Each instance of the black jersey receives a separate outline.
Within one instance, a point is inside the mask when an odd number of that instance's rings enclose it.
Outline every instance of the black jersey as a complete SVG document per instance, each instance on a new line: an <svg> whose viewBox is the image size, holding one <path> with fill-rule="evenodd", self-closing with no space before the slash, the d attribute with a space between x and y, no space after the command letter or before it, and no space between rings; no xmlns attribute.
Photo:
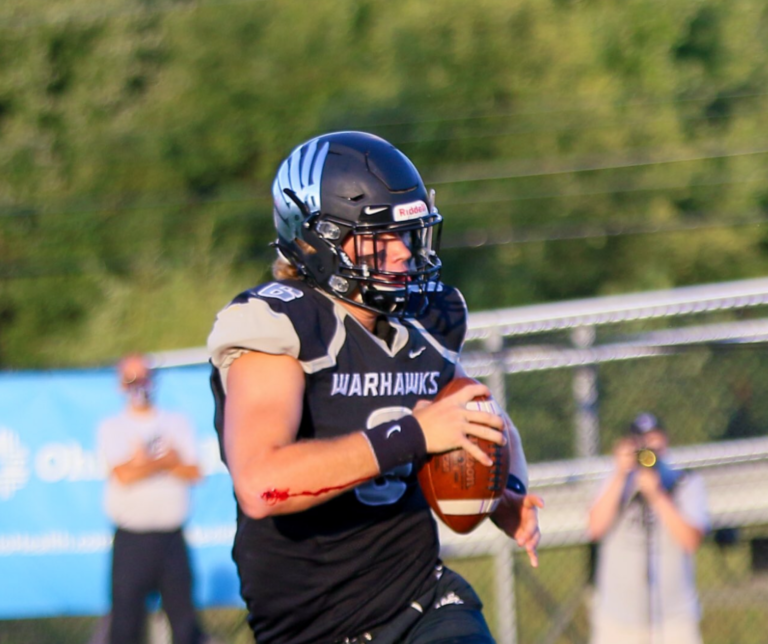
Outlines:
<svg viewBox="0 0 768 644"><path fill-rule="evenodd" d="M249 621L259 644L319 644L358 634L389 620L423 592L432 581L439 550L436 526L418 484L414 464L408 463L320 505L299 513L254 520L239 512L233 555L240 575L242 595L249 609ZM391 320L388 342L370 333L334 299L300 281L275 281L246 291L220 312L208 341L214 368L212 382L217 407L216 428L222 442L226 373L233 360L247 350L295 356L305 372L304 408L298 438L326 438L363 430L408 414L419 399L431 399L454 376L456 362L466 331L466 305L457 290L441 286L433 295L429 311L415 320Z"/></svg>

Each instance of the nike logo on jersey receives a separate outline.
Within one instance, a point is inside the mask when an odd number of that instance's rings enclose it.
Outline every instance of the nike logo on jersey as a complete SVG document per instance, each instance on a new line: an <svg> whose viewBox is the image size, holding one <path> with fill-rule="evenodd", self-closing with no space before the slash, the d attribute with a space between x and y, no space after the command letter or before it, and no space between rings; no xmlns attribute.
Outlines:
<svg viewBox="0 0 768 644"><path fill-rule="evenodd" d="M421 395L435 395L438 390L439 371L431 371L427 372L402 372L344 373L333 373L331 396L338 395L350 397L365 397L398 396L410 394Z"/></svg>
<svg viewBox="0 0 768 644"><path fill-rule="evenodd" d="M401 427L399 424L393 426L389 429L388 429L386 433L385 438L388 439L392 434L401 432Z"/></svg>
<svg viewBox="0 0 768 644"><path fill-rule="evenodd" d="M408 357L412 359L417 357L422 354L425 350L427 346L422 346L420 347L415 349L411 349L408 354Z"/></svg>

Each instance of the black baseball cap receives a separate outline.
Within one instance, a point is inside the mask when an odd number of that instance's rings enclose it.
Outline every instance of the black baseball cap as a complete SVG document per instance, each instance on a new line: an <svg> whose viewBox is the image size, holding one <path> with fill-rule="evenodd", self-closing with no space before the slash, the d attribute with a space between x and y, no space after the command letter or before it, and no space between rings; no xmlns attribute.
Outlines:
<svg viewBox="0 0 768 644"><path fill-rule="evenodd" d="M629 428L629 433L636 435L643 435L653 430L659 430L663 432L666 432L664 425L657 416L649 412L642 412L635 417Z"/></svg>

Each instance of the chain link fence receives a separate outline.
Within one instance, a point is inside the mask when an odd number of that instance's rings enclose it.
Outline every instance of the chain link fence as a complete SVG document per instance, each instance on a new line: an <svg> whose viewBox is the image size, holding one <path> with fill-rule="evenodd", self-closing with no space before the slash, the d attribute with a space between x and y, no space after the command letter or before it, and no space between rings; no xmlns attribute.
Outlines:
<svg viewBox="0 0 768 644"><path fill-rule="evenodd" d="M759 644L768 632L768 496L768 397L761 395L761 385L768 380L768 305L768 282L741 296L725 284L717 296L681 297L687 304L665 302L651 294L618 312L606 305L605 319L575 303L569 313L557 313L560 323L539 321L523 331L506 325L500 313L493 324L483 325L489 319L474 317L464 363L469 373L488 382L521 431L531 467L531 489L543 495L548 507L540 514L543 536L538 570L487 521L470 535L456 535L440 527L445 560L473 584L486 605L486 614L499 644L581 644L588 643L596 546L586 536L587 511L600 480L611 470L611 447L639 411L652 411L663 419L670 435L672 463L701 473L707 486L713 529L696 555L698 589L703 610L702 631L705 644ZM105 627L104 616L0 621L0 644L102 644ZM237 644L253 641L241 609L201 610L201 618L212 643ZM171 642L161 613L151 620L146 641L156 644Z"/></svg>
<svg viewBox="0 0 768 644"><path fill-rule="evenodd" d="M442 537L448 554L462 555L461 564L488 602L488 615L499 643L576 644L588 642L597 544L588 542L587 513L600 484L612 468L611 448L640 411L651 411L663 419L672 443L669 458L675 466L700 472L706 484L713 529L697 553L697 585L703 611L702 632L704 643L745 644L762 641L768 620L763 608L768 598L768 434L768 400L760 395L760 386L768 375L767 313L763 291L767 284L752 282L753 290L739 291L745 283L667 293L551 305L490 314L471 333L465 363L470 373L484 378L504 402L521 432L531 468L531 488L543 496L548 505L540 515L543 535L539 569L533 570L520 552L513 553L511 581L506 587L499 581L501 539L483 524L475 536L475 554L485 554L471 565L472 546L446 533Z"/></svg>

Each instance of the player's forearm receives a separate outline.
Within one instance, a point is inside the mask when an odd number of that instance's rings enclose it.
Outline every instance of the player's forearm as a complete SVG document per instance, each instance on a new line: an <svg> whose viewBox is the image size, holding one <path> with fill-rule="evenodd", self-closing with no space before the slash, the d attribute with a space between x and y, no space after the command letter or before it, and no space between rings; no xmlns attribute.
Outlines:
<svg viewBox="0 0 768 644"><path fill-rule="evenodd" d="M229 459L236 495L240 506L247 515L256 518L298 512L323 503L351 488L378 475L379 467L369 443L361 431L333 439L313 440L303 440L278 448L264 449L254 454L247 460Z"/></svg>
<svg viewBox="0 0 768 644"><path fill-rule="evenodd" d="M508 448L510 452L510 459L509 472L519 478L527 488L529 483L528 467L521 438L517 429L507 416L510 429L509 436Z"/></svg>

